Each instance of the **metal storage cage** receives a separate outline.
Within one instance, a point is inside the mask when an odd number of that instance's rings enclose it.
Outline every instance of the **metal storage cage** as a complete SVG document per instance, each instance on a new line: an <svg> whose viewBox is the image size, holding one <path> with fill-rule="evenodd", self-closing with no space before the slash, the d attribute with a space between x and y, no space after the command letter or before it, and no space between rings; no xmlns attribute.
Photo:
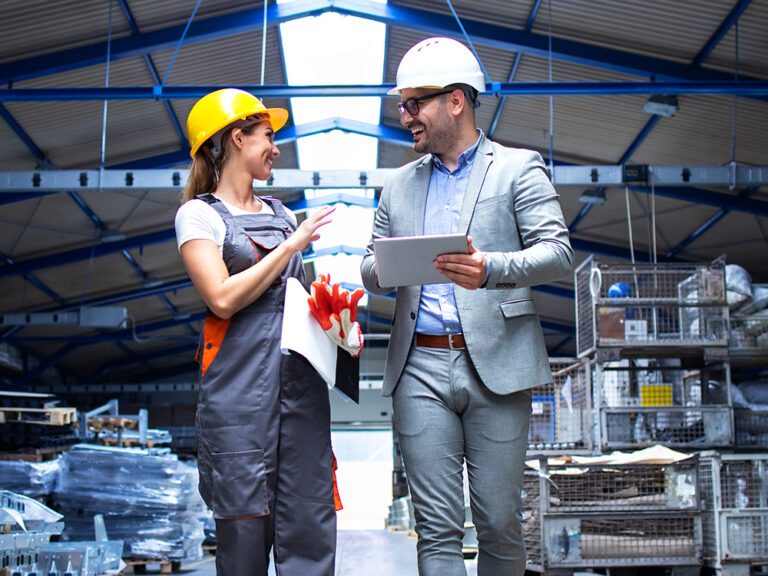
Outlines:
<svg viewBox="0 0 768 576"><path fill-rule="evenodd" d="M660 443L671 446L707 448L730 445L733 440L733 422L730 393L730 366L727 362L669 358L661 359L638 358L604 362L593 361L595 403L599 408L599 441L602 448L635 448Z"/></svg>
<svg viewBox="0 0 768 576"><path fill-rule="evenodd" d="M631 464L602 464L564 463L548 464L544 459L540 460L540 476L547 479L540 488L543 499L541 503L543 512L563 513L606 512L625 512L629 514L637 512L688 511L699 509L698 458L693 456L687 459L668 464L635 463Z"/></svg>
<svg viewBox="0 0 768 576"><path fill-rule="evenodd" d="M704 555L705 563L722 575L749 576L751 566L768 564L768 454L719 454L715 452L702 453L700 470Z"/></svg>
<svg viewBox="0 0 768 576"><path fill-rule="evenodd" d="M544 571L544 561L541 534L541 516L540 477L538 471L527 468L524 473L522 500L523 504L522 519L522 529L527 555L527 568L540 572Z"/></svg>
<svg viewBox="0 0 768 576"><path fill-rule="evenodd" d="M734 413L735 435L735 445L740 448L746 448L753 449L760 448L764 449L768 448L768 410L752 410L744 408L735 408Z"/></svg>
<svg viewBox="0 0 768 576"><path fill-rule="evenodd" d="M574 358L550 358L550 365L553 378L552 383L532 388L532 410L528 449L529 453L561 453L565 450L569 453L589 453L593 446L593 429L594 425L591 407L591 396L589 384L589 364L585 361Z"/></svg>
<svg viewBox="0 0 768 576"><path fill-rule="evenodd" d="M619 349L624 348L666 350L672 348L726 347L728 343L728 310L725 286L723 260L700 264L605 264L590 256L575 272L576 296L577 348L579 356L590 354L599 349Z"/></svg>
<svg viewBox="0 0 768 576"><path fill-rule="evenodd" d="M729 356L734 359L747 361L754 360L768 360L768 316L763 310L760 314L748 315L733 314L730 318L730 331Z"/></svg>
<svg viewBox="0 0 768 576"><path fill-rule="evenodd" d="M555 467L542 467L541 471L527 471L524 481L524 534L529 557L529 569L546 573L577 568L661 566L696 567L701 564L701 521L698 506L697 459L666 465L628 465L614 464L598 466L566 465L557 472ZM568 472L580 471L578 480Z"/></svg>

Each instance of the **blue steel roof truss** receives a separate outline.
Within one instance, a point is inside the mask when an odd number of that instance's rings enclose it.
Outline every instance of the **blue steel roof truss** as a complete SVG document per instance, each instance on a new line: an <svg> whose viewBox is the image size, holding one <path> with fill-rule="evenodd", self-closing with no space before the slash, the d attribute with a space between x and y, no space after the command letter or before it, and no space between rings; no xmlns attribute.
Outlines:
<svg viewBox="0 0 768 576"><path fill-rule="evenodd" d="M751 0L740 0L690 66L569 41L553 41L553 56L557 59L635 74L677 79L725 80L727 75L699 68L701 64L748 6ZM274 24L296 18L332 11L372 18L393 26L409 27L427 32L456 36L455 31L443 17L419 10L390 6L375 6L364 0L317 0L285 6L271 6L268 19ZM0 65L0 77L9 80L44 75L89 65L103 60L103 45L96 45ZM479 43L518 52L510 76L512 81L523 53L543 55L543 36L530 32L541 1L536 0L524 33L470 21L465 23L473 40ZM148 52L167 47L181 27L173 27L147 34L140 33L125 0L119 1L134 36L112 49L115 60L140 54L144 57L155 84L159 84L159 76ZM261 9L195 22L190 30L189 42L201 42L260 27ZM324 126L303 126L288 134L287 142L308 134L338 129L375 136L381 139L401 143L409 141L401 131L385 126L375 127L344 125L342 120L334 120ZM666 255L672 258L734 208L731 197L708 192L709 204L720 205L719 211ZM168 99L162 99L183 146L179 152L166 155L166 165L175 165L188 159L183 132ZM14 121L6 109L0 105L0 113L40 162L48 162L45 156ZM38 259L36 270L82 259L87 248L79 251L66 251L47 261ZM138 246L171 239L172 229L125 240L125 246ZM620 249L575 239L575 247L622 257L627 255ZM622 157L622 164L633 154L658 121L654 115ZM157 322L140 327L139 331L152 331L200 319L197 314L185 319ZM171 312L177 312L161 288L132 291L134 297L158 294ZM80 345L78 339L65 344L52 358L55 363ZM573 292L555 287L543 287L543 292L563 296ZM146 275L128 252L128 247L120 249L140 275ZM184 280L166 286L170 291L186 288L192 284ZM27 261L0 268L0 277L7 275L10 268L17 266L22 270ZM86 338L90 341L115 340L108 334ZM48 295L62 305L67 302L48 288ZM496 112L491 130L495 129L503 99ZM107 298L111 300L132 297L124 293ZM162 164L160 160L147 159L155 167ZM745 198L755 190L743 191L740 197ZM124 362L142 361L138 355ZM30 271L21 271L26 277L34 278ZM161 357L163 351L151 353L152 357ZM99 256L114 250L97 250ZM573 329L559 325L560 331ZM695 200L687 190L688 201ZM559 329L554 322L548 329ZM568 337L557 348L567 343Z"/></svg>
<svg viewBox="0 0 768 576"><path fill-rule="evenodd" d="M700 67L731 28L750 4L752 0L739 0L736 5L711 36L693 60L691 66ZM624 164L631 158L640 146L647 138L661 119L659 115L653 114L644 127L630 145L617 163ZM575 231L577 227L590 211L595 204L586 204L581 210L569 227L571 231ZM599 187L601 192L605 192L605 187ZM696 238L692 238L687 245ZM714 225L715 221L709 225Z"/></svg>
<svg viewBox="0 0 768 576"><path fill-rule="evenodd" d="M272 26L290 20L332 11L375 20L392 26L412 29L431 34L460 37L452 17L412 8L380 4L367 0L306 0L301 2L278 5L274 4L268 7L268 20ZM673 80L731 80L731 75L700 67L560 38L552 38L552 57L559 60L621 72L627 74ZM0 64L0 83L6 83L75 69L103 62L107 49L102 41L86 46ZM545 57L549 54L549 38L545 35L464 19L463 23L473 42L498 49L532 54ZM248 31L261 29L263 22L263 9L249 9L234 13L193 22L185 41L189 44L213 40ZM141 33L115 40L111 52L114 61L173 47L183 32L185 26L173 26L148 33Z"/></svg>

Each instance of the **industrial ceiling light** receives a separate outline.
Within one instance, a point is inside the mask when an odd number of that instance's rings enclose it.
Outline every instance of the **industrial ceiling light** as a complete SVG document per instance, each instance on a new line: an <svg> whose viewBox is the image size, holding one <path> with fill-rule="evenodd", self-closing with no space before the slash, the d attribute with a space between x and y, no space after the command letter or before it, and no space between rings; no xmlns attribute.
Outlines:
<svg viewBox="0 0 768 576"><path fill-rule="evenodd" d="M652 95L646 102L643 107L644 113L653 114L666 117L673 117L677 114L679 107L678 97L675 95Z"/></svg>
<svg viewBox="0 0 768 576"><path fill-rule="evenodd" d="M604 188L591 188L584 191L579 197L579 201L583 203L597 205L602 205L606 203L606 196Z"/></svg>

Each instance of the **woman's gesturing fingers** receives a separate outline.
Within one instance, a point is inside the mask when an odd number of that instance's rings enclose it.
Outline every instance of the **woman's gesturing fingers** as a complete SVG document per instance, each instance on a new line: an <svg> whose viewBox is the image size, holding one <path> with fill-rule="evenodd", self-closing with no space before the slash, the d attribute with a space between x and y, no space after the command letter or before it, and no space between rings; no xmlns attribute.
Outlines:
<svg viewBox="0 0 768 576"><path fill-rule="evenodd" d="M288 241L293 243L295 248L299 251L303 251L311 242L320 238L319 229L332 221L332 215L336 207L328 206L324 206L303 221Z"/></svg>

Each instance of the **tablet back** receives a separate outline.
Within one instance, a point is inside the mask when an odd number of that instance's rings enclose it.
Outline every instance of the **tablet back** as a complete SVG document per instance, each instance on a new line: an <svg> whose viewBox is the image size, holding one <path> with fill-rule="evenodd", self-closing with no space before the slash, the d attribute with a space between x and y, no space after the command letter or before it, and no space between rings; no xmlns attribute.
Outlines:
<svg viewBox="0 0 768 576"><path fill-rule="evenodd" d="M433 261L441 254L456 253L467 253L467 239L465 234L448 234L446 235L435 235L374 239L374 249L379 283L380 287L388 287L448 283L448 278L438 272L434 267Z"/></svg>

